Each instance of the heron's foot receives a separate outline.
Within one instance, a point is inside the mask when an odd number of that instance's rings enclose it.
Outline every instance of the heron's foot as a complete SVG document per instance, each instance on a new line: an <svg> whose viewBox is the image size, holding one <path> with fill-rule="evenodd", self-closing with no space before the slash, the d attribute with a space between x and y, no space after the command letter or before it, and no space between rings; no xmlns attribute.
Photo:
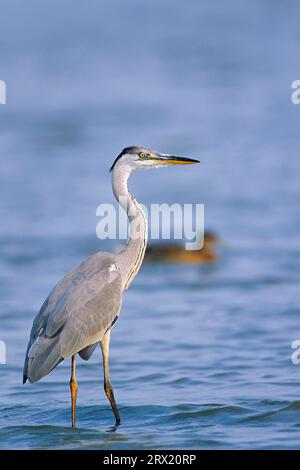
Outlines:
<svg viewBox="0 0 300 470"><path fill-rule="evenodd" d="M108 428L106 432L116 432L118 427L121 423L119 420L115 425L109 428Z"/></svg>

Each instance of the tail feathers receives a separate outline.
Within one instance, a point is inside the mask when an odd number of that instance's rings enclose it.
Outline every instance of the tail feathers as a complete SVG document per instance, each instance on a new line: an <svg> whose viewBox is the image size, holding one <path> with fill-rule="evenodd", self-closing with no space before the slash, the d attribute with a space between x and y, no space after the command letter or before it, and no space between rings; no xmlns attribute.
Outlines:
<svg viewBox="0 0 300 470"><path fill-rule="evenodd" d="M59 340L59 336L54 338L39 337L33 344L29 349L24 368L23 383L25 383L27 379L32 383L38 381L52 371L63 359L61 355Z"/></svg>

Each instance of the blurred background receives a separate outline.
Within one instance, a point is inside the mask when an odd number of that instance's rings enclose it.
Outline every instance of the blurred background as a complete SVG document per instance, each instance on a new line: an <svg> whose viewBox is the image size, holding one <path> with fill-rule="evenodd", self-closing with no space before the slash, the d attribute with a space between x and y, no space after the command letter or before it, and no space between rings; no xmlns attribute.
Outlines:
<svg viewBox="0 0 300 470"><path fill-rule="evenodd" d="M299 298L300 263L299 214L299 131L300 107L291 103L291 82L300 78L299 39L299 2L255 0L251 2L228 0L222 4L214 0L182 2L178 0L142 2L137 0L87 1L53 0L49 2L8 0L1 2L0 79L7 83L7 105L0 105L0 197L0 337L7 345L7 365L0 365L0 447L5 448L187 448L299 448L300 430L299 370L291 361L291 341L300 339ZM134 144L201 159L200 166L137 173L130 179L130 189L141 203L180 202L205 204L205 226L217 233L222 242L218 261L209 265L145 264L125 298L121 316L113 331L111 346L111 375L124 424L115 433L106 432L114 421L103 391L99 350L89 363L79 362L78 430L69 429L69 363L63 363L39 384L22 386L22 367L32 320L55 282L85 257L98 250L116 249L115 243L96 239L96 207L100 202L114 202L108 168L123 147Z"/></svg>

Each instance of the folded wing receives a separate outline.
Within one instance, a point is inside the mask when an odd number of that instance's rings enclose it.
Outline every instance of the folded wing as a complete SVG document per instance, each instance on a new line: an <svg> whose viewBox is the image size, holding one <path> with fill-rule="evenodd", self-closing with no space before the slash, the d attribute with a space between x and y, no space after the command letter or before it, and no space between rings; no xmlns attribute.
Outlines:
<svg viewBox="0 0 300 470"><path fill-rule="evenodd" d="M60 362L80 351L83 359L88 359L94 350L96 342L100 341L119 313L122 299L122 286L120 273L114 262L114 256L106 253L97 253L86 260L64 277L55 287L45 301L33 324L24 364L24 381L36 382L46 375Z"/></svg>

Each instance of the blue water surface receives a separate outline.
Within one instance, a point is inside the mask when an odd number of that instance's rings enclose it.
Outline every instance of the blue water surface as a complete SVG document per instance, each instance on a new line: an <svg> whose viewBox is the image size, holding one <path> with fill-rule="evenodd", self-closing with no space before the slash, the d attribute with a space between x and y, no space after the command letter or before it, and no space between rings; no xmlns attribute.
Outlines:
<svg viewBox="0 0 300 470"><path fill-rule="evenodd" d="M215 0L182 2L177 0L143 2L127 0L73 2L66 0L19 2L12 0L1 6L0 77L7 84L7 104L0 107L0 194L0 338L7 345L7 363L0 366L0 447L12 449L258 449L299 448L300 438L300 369L291 362L292 342L300 338L299 133L300 106L291 103L291 82L299 78L299 3L261 0L221 3ZM82 259L98 250L116 250L119 244L96 239L96 206L102 202L113 202L108 169L123 146L137 144L201 159L201 165L136 173L130 181L130 190L144 203L158 202L205 203L205 226L216 231L221 239L219 262L211 266L146 264L125 296L121 316L113 330L111 344L111 373L123 425L113 430L113 416L104 394L100 349L88 363L78 360L78 428L70 429L69 362L62 363L38 384L22 386L23 359L33 318L55 282Z"/></svg>

